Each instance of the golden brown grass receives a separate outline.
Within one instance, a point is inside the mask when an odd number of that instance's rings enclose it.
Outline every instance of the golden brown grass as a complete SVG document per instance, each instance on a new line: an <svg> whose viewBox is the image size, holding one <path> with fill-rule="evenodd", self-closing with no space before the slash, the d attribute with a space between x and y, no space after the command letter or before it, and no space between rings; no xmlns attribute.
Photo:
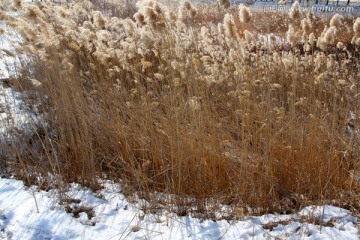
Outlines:
<svg viewBox="0 0 360 240"><path fill-rule="evenodd" d="M337 50L335 44L327 44L325 51L315 46L308 53L303 50L304 42L299 41L291 48L285 40L290 20L284 15L253 14L251 23L242 24L233 13L234 21L223 24L223 15L201 13L192 18L193 12L183 13L181 22L173 19L177 10L170 14L164 6L151 1L142 5L139 11L146 23L143 27L129 19L107 18L92 10L87 4L79 3L68 9L62 9L64 17L59 16L51 5L41 5L38 9L43 15L20 15L19 19L8 16L3 19L25 36L27 40L18 50L27 54L31 61L24 69L22 80L37 79L42 86L27 87L27 91L35 95L45 112L43 134L36 135L42 149L31 162L23 161L22 169L29 169L29 165L38 165L67 181L75 181L96 187L98 178L110 178L122 182L129 193L137 193L156 202L156 192L172 194L167 204L175 204L185 214L192 211L209 212L209 204L229 204L235 207L249 206L260 211L292 211L306 204L336 200L340 205L350 196L355 199L359 195L358 182L351 173L358 171L360 155L359 123L358 46L353 45L347 50ZM270 31L282 38L282 43L260 36ZM314 20L313 33L322 32L323 19ZM243 38L245 29L252 32L255 38L248 44ZM284 25L266 25L268 18L274 18ZM349 26L355 19L344 20L344 27ZM294 29L301 34L300 20ZM34 25L19 25L25 19ZM343 41L350 46L348 38L353 37L353 32ZM18 155L17 159L25 159L29 156ZM23 10L26 14L26 8L33 5L24 4ZM345 35L338 34L337 42ZM357 208L356 201L350 201Z"/></svg>

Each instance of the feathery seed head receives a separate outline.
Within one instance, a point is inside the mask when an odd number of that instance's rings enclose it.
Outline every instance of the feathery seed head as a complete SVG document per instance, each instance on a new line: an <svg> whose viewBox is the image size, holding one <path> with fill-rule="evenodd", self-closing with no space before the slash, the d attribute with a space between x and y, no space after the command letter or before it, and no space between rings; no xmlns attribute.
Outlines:
<svg viewBox="0 0 360 240"><path fill-rule="evenodd" d="M26 6L26 14L29 18L34 19L38 18L45 19L45 15L44 14L37 6L33 5L30 5L30 4Z"/></svg>
<svg viewBox="0 0 360 240"><path fill-rule="evenodd" d="M197 9L193 7L190 11L190 17L193 18L195 17L197 13Z"/></svg>
<svg viewBox="0 0 360 240"><path fill-rule="evenodd" d="M175 22L177 20L177 16L176 13L172 12L174 11L169 10L168 12L167 10L166 16L168 20L168 21L173 22Z"/></svg>
<svg viewBox="0 0 360 240"><path fill-rule="evenodd" d="M355 35L356 35L360 36L360 17L358 17L355 21L353 27L353 31L354 29Z"/></svg>
<svg viewBox="0 0 360 240"><path fill-rule="evenodd" d="M17 9L21 8L23 5L24 1L22 0L14 0L13 3L14 7Z"/></svg>
<svg viewBox="0 0 360 240"><path fill-rule="evenodd" d="M248 44L251 44L253 41L253 34L247 30L245 30L244 33L245 39Z"/></svg>
<svg viewBox="0 0 360 240"><path fill-rule="evenodd" d="M287 32L287 42L291 44L292 45L294 45L298 43L300 37L298 33L295 31L293 26L291 25L289 25L289 28Z"/></svg>
<svg viewBox="0 0 360 240"><path fill-rule="evenodd" d="M286 58L284 58L283 57L282 62L286 70L288 70L292 68L293 64L293 63L290 59Z"/></svg>
<svg viewBox="0 0 360 240"><path fill-rule="evenodd" d="M311 46L313 47L315 43L316 40L315 37L314 33L311 33L309 36L309 41L308 41Z"/></svg>
<svg viewBox="0 0 360 240"><path fill-rule="evenodd" d="M251 15L249 8L242 4L240 4L239 7L239 15L240 21L244 23L248 23L250 21Z"/></svg>
<svg viewBox="0 0 360 240"><path fill-rule="evenodd" d="M158 15L156 11L155 12L154 8L150 7L145 7L144 9L144 13L145 21L150 24L155 24L158 20Z"/></svg>
<svg viewBox="0 0 360 240"><path fill-rule="evenodd" d="M305 18L301 21L301 26L304 33L309 34L309 33L311 30L311 23L309 19Z"/></svg>
<svg viewBox="0 0 360 240"><path fill-rule="evenodd" d="M342 18L339 14L335 14L331 19L330 22L330 26L332 27L336 27L334 28L339 29L341 25L341 18Z"/></svg>
<svg viewBox="0 0 360 240"><path fill-rule="evenodd" d="M355 45L360 46L360 37L354 36L352 39L351 44Z"/></svg>
<svg viewBox="0 0 360 240"><path fill-rule="evenodd" d="M235 25L234 20L232 15L227 13L224 17L223 22L224 27L226 36L229 37L235 37Z"/></svg>
<svg viewBox="0 0 360 240"><path fill-rule="evenodd" d="M218 23L217 28L217 30L220 35L223 35L225 32L224 25L220 23Z"/></svg>
<svg viewBox="0 0 360 240"><path fill-rule="evenodd" d="M333 25L332 27L328 28L324 36L324 41L328 44L334 44L336 33L336 29Z"/></svg>
<svg viewBox="0 0 360 240"><path fill-rule="evenodd" d="M124 19L123 22L124 29L125 29L127 34L129 35L133 35L135 32L136 26L135 21L134 23L131 19L127 18L128 19Z"/></svg>
<svg viewBox="0 0 360 240"><path fill-rule="evenodd" d="M218 0L219 5L225 8L228 8L230 5L230 1L228 0Z"/></svg>
<svg viewBox="0 0 360 240"><path fill-rule="evenodd" d="M306 15L308 20L311 21L312 21L314 17L314 13L312 11L308 11Z"/></svg>
<svg viewBox="0 0 360 240"><path fill-rule="evenodd" d="M292 6L289 13L289 17L292 19L294 19L294 20L299 18L300 16L300 6L298 1L295 1Z"/></svg>
<svg viewBox="0 0 360 240"><path fill-rule="evenodd" d="M342 42L338 42L337 44L337 48L341 50L343 50L345 47L343 43Z"/></svg>
<svg viewBox="0 0 360 240"><path fill-rule="evenodd" d="M105 28L107 21L105 17L104 17L100 11L94 11L93 14L95 28L96 26L98 29L102 29Z"/></svg>
<svg viewBox="0 0 360 240"><path fill-rule="evenodd" d="M136 22L139 26L144 26L146 24L145 21L145 17L142 13L138 12L133 15L135 16L133 16Z"/></svg>
<svg viewBox="0 0 360 240"><path fill-rule="evenodd" d="M183 8L189 11L191 10L192 6L189 0L185 0L183 3Z"/></svg>
<svg viewBox="0 0 360 240"><path fill-rule="evenodd" d="M179 19L183 19L187 17L187 16L191 18L195 16L197 12L196 7L195 9L189 0L185 0L181 3L179 11Z"/></svg>

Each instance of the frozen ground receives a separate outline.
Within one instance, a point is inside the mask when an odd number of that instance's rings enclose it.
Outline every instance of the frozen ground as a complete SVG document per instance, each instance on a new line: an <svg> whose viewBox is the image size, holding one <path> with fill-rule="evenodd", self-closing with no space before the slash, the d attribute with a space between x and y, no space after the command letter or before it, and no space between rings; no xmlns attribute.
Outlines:
<svg viewBox="0 0 360 240"><path fill-rule="evenodd" d="M310 206L305 208L297 214L289 215L265 215L257 217L245 217L241 220L235 221L228 221L224 220L218 221L204 220L188 217L180 217L167 212L156 214L147 214L142 211L139 203L130 203L122 193L120 185L107 182L103 183L104 188L95 193L76 184L72 184L65 190L65 194L60 194L57 190L43 191L38 191L36 186L26 187L20 180L0 178L0 239L29 239L36 240L95 239L99 240L118 239L345 239L359 239L359 232L356 224L357 220L349 211L331 206Z"/></svg>

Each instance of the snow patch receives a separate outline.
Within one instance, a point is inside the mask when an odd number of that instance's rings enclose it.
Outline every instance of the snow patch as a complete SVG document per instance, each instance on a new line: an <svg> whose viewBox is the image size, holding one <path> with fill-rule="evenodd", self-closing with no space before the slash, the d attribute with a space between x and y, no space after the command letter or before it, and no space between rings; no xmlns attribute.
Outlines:
<svg viewBox="0 0 360 240"><path fill-rule="evenodd" d="M297 214L285 215L270 214L254 217L246 217L242 220L222 221L205 220L189 217L179 217L172 213L162 211L161 213L155 214L146 213L136 204L129 202L121 192L121 185L104 180L102 190L95 192L81 187L77 184L71 184L64 193L54 189L47 192L37 190L33 187L26 187L20 180L0 178L0 239L100 239L188 239L273 239L277 238L284 239L358 239L358 229L356 225L357 219L347 210L332 206L310 206L305 208ZM78 213L65 210L69 207L75 209L80 209ZM89 215L86 209L91 209L93 215ZM323 221L322 227L318 222ZM312 221L316 218L320 221Z"/></svg>

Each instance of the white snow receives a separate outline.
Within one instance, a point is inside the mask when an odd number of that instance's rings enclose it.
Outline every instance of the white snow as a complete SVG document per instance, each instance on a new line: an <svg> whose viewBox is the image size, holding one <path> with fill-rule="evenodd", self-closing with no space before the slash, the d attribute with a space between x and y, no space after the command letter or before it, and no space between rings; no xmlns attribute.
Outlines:
<svg viewBox="0 0 360 240"><path fill-rule="evenodd" d="M37 122L35 115L30 112L27 106L22 99L22 93L16 92L10 88L4 87L0 80L0 124L2 125L0 128L0 133L5 137L8 133L8 129L12 129L14 127L21 129L25 131L33 130L33 129Z"/></svg>
<svg viewBox="0 0 360 240"><path fill-rule="evenodd" d="M0 35L0 79L4 78L8 78L11 76L17 75L17 72L16 65L19 64L19 60L16 56L16 55L11 54L16 52L13 46L20 43L20 38L18 34L7 26L3 21L0 21L0 28L6 30L6 34L4 34Z"/></svg>
<svg viewBox="0 0 360 240"><path fill-rule="evenodd" d="M121 192L121 186L107 181L103 182L104 189L94 193L88 189L81 187L77 184L71 184L67 190L62 195L58 190L40 191L34 186L26 188L20 180L0 178L0 239L50 239L54 240L71 239L95 239L99 240L118 239L264 239L359 239L359 232L356 224L357 219L347 210L331 206L310 206L305 208L297 214L287 215L278 215L270 214L257 217L245 217L241 220L228 221L224 220L219 221L203 220L190 217L179 217L172 213L163 211L158 214L144 213L139 203L130 203ZM81 211L76 217L71 212L67 213L66 209L87 209L86 213Z"/></svg>
<svg viewBox="0 0 360 240"><path fill-rule="evenodd" d="M14 31L5 25L4 22L0 21L0 27L6 30L6 34L0 35L0 144L6 146L10 142L18 142L17 137L21 138L21 134L14 134L14 131L18 133L28 133L34 131L39 123L38 119L32 110L30 109L28 104L24 103L23 99L26 98L26 94L14 91L13 89L3 84L3 81L18 76L18 66L20 66L20 60L16 53L14 46L21 45L21 37ZM22 54L21 58L23 62L26 58Z"/></svg>

